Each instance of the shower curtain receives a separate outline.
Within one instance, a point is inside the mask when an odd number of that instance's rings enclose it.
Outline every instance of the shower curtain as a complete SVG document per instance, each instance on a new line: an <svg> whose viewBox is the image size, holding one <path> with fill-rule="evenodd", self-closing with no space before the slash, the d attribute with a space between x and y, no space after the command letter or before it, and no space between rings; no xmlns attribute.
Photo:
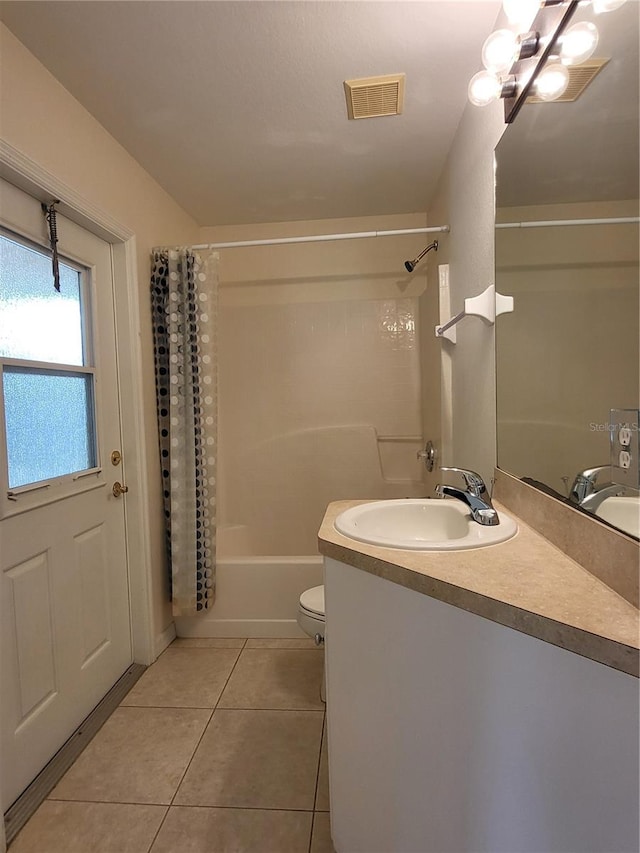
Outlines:
<svg viewBox="0 0 640 853"><path fill-rule="evenodd" d="M151 287L157 403L170 590L174 616L189 615L211 608L215 595L217 396L216 324L218 277L218 254L210 251L202 253L186 248L162 248L153 250Z"/></svg>

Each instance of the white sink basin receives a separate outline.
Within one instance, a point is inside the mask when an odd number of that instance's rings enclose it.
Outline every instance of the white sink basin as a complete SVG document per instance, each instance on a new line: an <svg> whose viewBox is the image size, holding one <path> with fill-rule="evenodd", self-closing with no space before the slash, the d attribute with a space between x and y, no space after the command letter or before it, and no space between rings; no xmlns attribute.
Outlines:
<svg viewBox="0 0 640 853"><path fill-rule="evenodd" d="M614 496L604 500L596 510L595 515L600 518L614 525L620 529L640 539L640 497L634 496Z"/></svg>
<svg viewBox="0 0 640 853"><path fill-rule="evenodd" d="M518 529L515 521L503 513L499 513L500 523L494 526L482 526L472 519L466 506L459 500L421 499L405 499L372 502L353 507L341 513L336 519L334 524L337 531L343 535L355 540L385 547L407 550L444 551L479 548L504 542L514 536Z"/></svg>

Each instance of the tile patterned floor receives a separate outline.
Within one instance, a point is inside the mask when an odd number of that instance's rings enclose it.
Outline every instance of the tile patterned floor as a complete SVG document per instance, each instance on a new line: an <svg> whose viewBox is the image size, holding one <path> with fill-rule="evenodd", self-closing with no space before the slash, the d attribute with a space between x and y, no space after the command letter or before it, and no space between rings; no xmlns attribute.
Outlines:
<svg viewBox="0 0 640 853"><path fill-rule="evenodd" d="M319 697L323 657L310 640L195 640L177 639L144 674L10 846L9 853L273 853L335 853L330 838L325 708Z"/></svg>

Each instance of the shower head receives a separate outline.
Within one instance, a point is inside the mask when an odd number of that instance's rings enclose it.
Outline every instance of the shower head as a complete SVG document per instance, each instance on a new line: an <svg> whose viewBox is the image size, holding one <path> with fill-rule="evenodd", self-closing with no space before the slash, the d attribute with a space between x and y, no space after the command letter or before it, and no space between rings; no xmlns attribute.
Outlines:
<svg viewBox="0 0 640 853"><path fill-rule="evenodd" d="M415 268L422 258L425 255L432 249L436 251L438 250L438 241L436 240L425 248L414 260L409 260L405 261L405 267L408 272L412 273Z"/></svg>

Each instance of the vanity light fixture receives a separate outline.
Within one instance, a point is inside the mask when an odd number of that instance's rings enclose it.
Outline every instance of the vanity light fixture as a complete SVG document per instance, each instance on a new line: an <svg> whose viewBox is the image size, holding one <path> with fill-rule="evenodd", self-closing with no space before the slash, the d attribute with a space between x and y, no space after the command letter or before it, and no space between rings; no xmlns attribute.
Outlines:
<svg viewBox="0 0 640 853"><path fill-rule="evenodd" d="M564 0L555 0L555 4L541 0L503 0L502 7L510 25L522 31L530 25L541 7L560 3ZM591 0L594 11L597 14L613 11L621 7L628 0ZM582 0L583 5L588 4L590 0Z"/></svg>
<svg viewBox="0 0 640 853"><path fill-rule="evenodd" d="M537 33L532 31L522 35L518 35L509 29L500 29L490 35L486 40L482 49L482 60L486 69L491 72L507 72L516 61L534 56L538 50L539 38Z"/></svg>
<svg viewBox="0 0 640 853"><path fill-rule="evenodd" d="M583 21L572 26L563 34L560 40L560 61L566 65L575 65L585 61L593 55L599 40L599 35L597 27L589 21Z"/></svg>
<svg viewBox="0 0 640 853"><path fill-rule="evenodd" d="M555 62L545 66L541 72L537 75L534 86L535 94L541 101L551 101L560 97L566 90L569 84L570 78L569 72L566 66L560 62Z"/></svg>
<svg viewBox="0 0 640 853"><path fill-rule="evenodd" d="M485 106L498 99L515 95L516 91L516 83L515 78L500 78L490 71L484 70L474 75L469 84L468 91L469 100L476 106Z"/></svg>
<svg viewBox="0 0 640 853"><path fill-rule="evenodd" d="M593 0L593 8L595 13L598 14L604 13L618 9L627 1L625 0Z"/></svg>
<svg viewBox="0 0 640 853"><path fill-rule="evenodd" d="M478 72L471 80L468 89L469 100L476 106L485 106L501 97L505 103L505 123L511 123L528 97L534 95L545 102L561 97L569 84L570 78L565 66L578 65L591 57L598 43L598 30L592 22L581 22L567 29L569 23L578 6L584 4L584 0L503 0L503 8L512 29L504 28L497 30L485 40L482 50L482 61L486 70ZM613 11L623 5L626 0L586 0L592 4L595 12Z"/></svg>
<svg viewBox="0 0 640 853"><path fill-rule="evenodd" d="M519 0L515 2L504 0L504 8L509 18L527 27L526 31L518 33L506 28L496 31L487 38L482 48L482 59L486 70L475 75L470 82L468 93L470 101L476 105L483 106L501 97L505 102L505 122L511 122L534 87L535 78L550 57L559 37L579 4L579 0ZM549 78L542 88L544 98L554 91Z"/></svg>

